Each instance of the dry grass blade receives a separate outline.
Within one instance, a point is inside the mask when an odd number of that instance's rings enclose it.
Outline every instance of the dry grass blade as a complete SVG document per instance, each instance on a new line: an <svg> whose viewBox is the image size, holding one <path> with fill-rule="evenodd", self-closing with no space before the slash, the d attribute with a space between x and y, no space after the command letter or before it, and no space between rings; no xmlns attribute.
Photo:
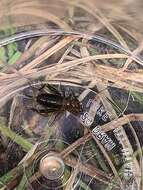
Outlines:
<svg viewBox="0 0 143 190"><path fill-rule="evenodd" d="M66 185L65 190L68 190L75 189L75 188L77 184L75 184L77 176L79 172L79 163L78 163L72 172L70 177Z"/></svg>
<svg viewBox="0 0 143 190"><path fill-rule="evenodd" d="M92 15L96 18L111 32L116 38L125 48L129 49L126 43L120 34L110 23L103 15L96 7L96 6L93 5L93 2L92 5L89 1L88 4L86 1L82 2L84 1L81 2L77 1L73 2L75 1L69 1L68 3L75 6L76 7L78 7L84 10L88 13ZM68 2L65 0L60 0L63 1L66 3Z"/></svg>
<svg viewBox="0 0 143 190"><path fill-rule="evenodd" d="M104 54L106 55L101 55L89 56L85 58L73 60L73 61L64 62L63 64L57 65L55 64L49 68L49 66L47 66L47 70L48 68L51 72L52 71L52 67L56 68L56 72L58 72L60 68L64 70L65 69L73 67L78 65L82 63L86 63L87 62L96 60L101 59L108 59L112 58L116 59L121 58L128 58L128 56L124 54ZM64 45L62 47L60 43L60 47L57 48L57 45L55 49L57 50L49 50L49 52L45 52L43 56L43 54L30 63L26 66L20 70L22 72L28 70L29 73L31 71L27 69L31 69L39 64L54 53L56 53L53 51L57 51L56 52L64 46L71 42L74 39L70 38L68 42L66 41ZM46 70L46 67L44 67L44 70ZM41 68L40 68L41 70L43 69ZM109 68L111 67L106 67ZM11 76L12 78L12 75Z"/></svg>
<svg viewBox="0 0 143 190"><path fill-rule="evenodd" d="M132 113L132 114L122 116L124 117L117 118L106 124L102 125L102 130L106 131L105 132L116 129L117 128L128 123L128 122L137 121L143 121L143 114L137 114Z"/></svg>
<svg viewBox="0 0 143 190"><path fill-rule="evenodd" d="M62 151L60 155L64 158L65 158L72 152L81 145L84 144L92 138L92 135L89 133L85 135L73 143L68 147L66 149Z"/></svg>
<svg viewBox="0 0 143 190"><path fill-rule="evenodd" d="M18 61L15 61L17 62L13 65L16 67L23 67L22 63L29 59L35 52L36 50L40 48L43 44L47 42L49 45L49 46L54 45L54 44L56 41L56 39L51 39L51 37L47 36L43 37L42 37L37 40L28 50L23 53Z"/></svg>
<svg viewBox="0 0 143 190"><path fill-rule="evenodd" d="M133 51L132 54L132 55L136 56L137 55L142 51L143 47L143 40L138 47L138 48ZM130 57L129 57L124 65L122 69L122 71L125 71L132 62L132 58L131 60Z"/></svg>
<svg viewBox="0 0 143 190"><path fill-rule="evenodd" d="M74 45L73 43L71 46L69 46L61 58L58 62L58 64L60 64L65 60L63 59L67 58L68 53L71 52L72 49Z"/></svg>
<svg viewBox="0 0 143 190"><path fill-rule="evenodd" d="M107 178L107 176L106 173L104 177L102 173L103 173L102 171L100 176L99 173L99 169L98 172L95 170L97 169L92 166L88 164L85 164L79 163L79 171L88 175L91 177L96 179L104 183L105 184L109 184L111 176L110 178L109 174ZM77 160L73 159L66 158L65 161L65 163L71 167L75 167L77 163Z"/></svg>
<svg viewBox="0 0 143 190"><path fill-rule="evenodd" d="M105 149L102 144L98 141L94 135L94 133L92 136L95 141L99 147L106 159L107 160L110 167L111 168L116 180L117 180L120 187L122 188L123 186L121 178L119 176L118 172L115 167L113 163Z"/></svg>
<svg viewBox="0 0 143 190"><path fill-rule="evenodd" d="M54 46L53 47L49 49L41 55L26 66L25 67L21 69L21 71L25 71L31 69L36 66L49 57L55 53L60 50L72 41L75 40L76 37L70 36L71 37L67 37L62 40Z"/></svg>

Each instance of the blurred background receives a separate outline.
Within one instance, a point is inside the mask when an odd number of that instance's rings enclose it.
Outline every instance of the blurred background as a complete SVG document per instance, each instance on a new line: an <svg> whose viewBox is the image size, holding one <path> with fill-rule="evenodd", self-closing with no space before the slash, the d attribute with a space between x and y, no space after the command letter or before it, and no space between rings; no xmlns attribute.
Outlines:
<svg viewBox="0 0 143 190"><path fill-rule="evenodd" d="M70 1L66 0L32 0L28 1L24 0L1 0L0 5L0 29L2 30L8 28L15 27L21 30L28 30L32 28L36 28L40 29L45 28L60 28L64 30L75 30L92 33L93 32L98 32L105 28L108 28L108 30L111 30L110 26L115 27L116 30L121 31L126 31L130 35L139 40L142 38L142 27L143 21L142 14L143 4L142 0L135 0L137 1L129 0L120 0L122 1L114 0L110 0L104 1L100 0L89 0L88 2L84 0L74 0Z"/></svg>

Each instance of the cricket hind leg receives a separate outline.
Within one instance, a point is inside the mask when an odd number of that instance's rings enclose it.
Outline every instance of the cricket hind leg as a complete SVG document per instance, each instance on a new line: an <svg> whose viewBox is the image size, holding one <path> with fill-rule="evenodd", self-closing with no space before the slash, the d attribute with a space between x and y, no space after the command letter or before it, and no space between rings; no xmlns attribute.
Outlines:
<svg viewBox="0 0 143 190"><path fill-rule="evenodd" d="M48 83L46 85L47 88L52 92L57 95L61 96L66 97L65 92L66 91L62 89L61 81L58 86L58 89L57 89Z"/></svg>
<svg viewBox="0 0 143 190"><path fill-rule="evenodd" d="M46 92L47 92L46 89L46 87L49 91L50 89L50 92L56 95L60 95L61 97L61 94L59 90L58 90L54 87L48 83L44 84L43 83L42 87L38 89L39 91L44 90Z"/></svg>
<svg viewBox="0 0 143 190"><path fill-rule="evenodd" d="M59 87L62 97L63 96L65 99L67 97L66 93L66 89L64 85L63 87L61 84L61 81Z"/></svg>
<svg viewBox="0 0 143 190"><path fill-rule="evenodd" d="M51 85L49 84L47 84L48 89L52 90L50 91L57 95L60 95L61 97L61 92Z"/></svg>

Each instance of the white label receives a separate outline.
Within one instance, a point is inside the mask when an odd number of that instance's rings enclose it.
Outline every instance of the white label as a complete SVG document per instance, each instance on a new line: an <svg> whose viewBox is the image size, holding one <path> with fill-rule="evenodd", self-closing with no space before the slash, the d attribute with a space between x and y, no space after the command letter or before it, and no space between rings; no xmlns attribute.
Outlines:
<svg viewBox="0 0 143 190"><path fill-rule="evenodd" d="M92 122L93 124L94 118L90 117L88 112L85 112L84 114L80 116L80 119L84 125L88 127L91 126Z"/></svg>
<svg viewBox="0 0 143 190"><path fill-rule="evenodd" d="M92 132L95 136L108 151L112 150L116 145L112 140L106 133L101 131L100 126L96 126L92 131Z"/></svg>

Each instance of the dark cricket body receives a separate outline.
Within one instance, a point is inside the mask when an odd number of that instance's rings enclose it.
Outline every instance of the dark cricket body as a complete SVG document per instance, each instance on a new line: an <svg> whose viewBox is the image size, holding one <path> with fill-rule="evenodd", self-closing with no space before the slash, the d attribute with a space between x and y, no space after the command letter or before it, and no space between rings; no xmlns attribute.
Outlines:
<svg viewBox="0 0 143 190"><path fill-rule="evenodd" d="M52 93L48 93L43 90L44 88L43 86L40 90L39 88L39 94L37 94L36 99L36 103L42 107L43 108L37 109L39 108L32 108L31 110L35 111L42 115L46 115L45 116L49 113L58 113L66 111L68 111L74 114L78 114L82 112L82 106L81 104L77 98L74 94L73 92L67 96L65 96L65 92L63 93L60 92L52 86L48 84L46 86L51 92Z"/></svg>
<svg viewBox="0 0 143 190"><path fill-rule="evenodd" d="M68 111L74 114L77 114L81 112L82 111L80 102L79 102L77 98L74 98L70 96L69 97L65 97L58 95L54 94L42 93L44 94L39 94L37 97L37 103L39 103L41 105L45 108L45 112L47 110L50 114L50 112L63 111Z"/></svg>
<svg viewBox="0 0 143 190"><path fill-rule="evenodd" d="M61 109L63 104L63 97L58 95L53 94L43 93L44 94L39 94L37 97L37 103L38 103L46 108L57 110Z"/></svg>

